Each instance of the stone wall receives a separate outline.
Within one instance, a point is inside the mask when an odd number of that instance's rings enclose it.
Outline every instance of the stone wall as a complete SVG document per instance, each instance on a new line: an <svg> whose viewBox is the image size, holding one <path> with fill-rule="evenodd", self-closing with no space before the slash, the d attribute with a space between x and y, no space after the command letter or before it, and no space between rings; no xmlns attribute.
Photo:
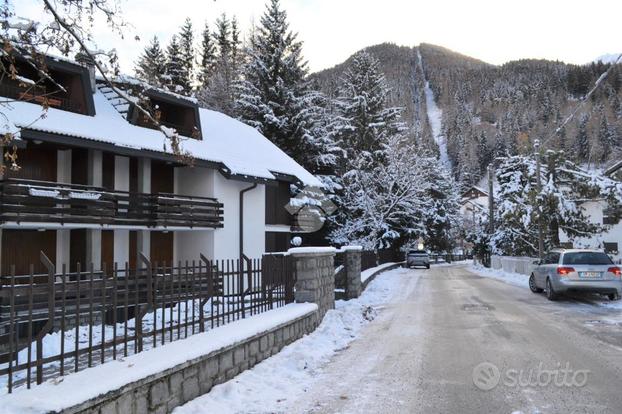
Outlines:
<svg viewBox="0 0 622 414"><path fill-rule="evenodd" d="M320 322L316 311L308 314L243 341L130 384L92 400L62 411L63 414L83 413L94 414L127 414L170 413L174 408L210 391L213 386L227 381L265 359L279 352L282 348L314 330Z"/></svg>
<svg viewBox="0 0 622 414"><path fill-rule="evenodd" d="M305 302L316 303L318 306L318 312L319 320L321 320L327 311L335 308L335 301L334 292L335 288L334 267L334 261L335 249L329 248L318 248L314 249L300 248L294 248L289 250L290 255L293 257L296 282L295 287L295 299L297 303Z"/></svg>
<svg viewBox="0 0 622 414"><path fill-rule="evenodd" d="M344 255L345 253L344 262L346 277L345 275L346 282L345 293L346 299L352 299L357 298L361 295L363 288L361 278L361 248L345 248Z"/></svg>

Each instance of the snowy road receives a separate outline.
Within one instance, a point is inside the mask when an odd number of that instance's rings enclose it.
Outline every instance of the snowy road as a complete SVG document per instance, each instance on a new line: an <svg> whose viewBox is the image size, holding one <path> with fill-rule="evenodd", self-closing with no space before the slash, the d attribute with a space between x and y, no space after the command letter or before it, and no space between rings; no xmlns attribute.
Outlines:
<svg viewBox="0 0 622 414"><path fill-rule="evenodd" d="M569 413L612 413L621 411L622 345L622 316L618 310L570 300L549 303L543 295L534 295L527 289L470 273L463 265L412 271L414 287L384 310L345 351L338 354L319 375L304 395L292 402L284 412L322 413ZM482 378L484 371L475 371L475 377L484 390L474 386L474 368L484 362L495 364L491 374ZM266 412L274 411L266 406Z"/></svg>

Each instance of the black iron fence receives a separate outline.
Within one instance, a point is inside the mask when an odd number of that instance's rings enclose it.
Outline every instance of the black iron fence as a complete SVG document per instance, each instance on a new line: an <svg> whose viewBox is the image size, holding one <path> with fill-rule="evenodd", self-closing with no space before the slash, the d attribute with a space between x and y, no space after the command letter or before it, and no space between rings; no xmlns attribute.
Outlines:
<svg viewBox="0 0 622 414"><path fill-rule="evenodd" d="M111 269L103 265L100 270L77 268L77 272L67 272L64 265L60 273L42 252L41 259L48 271L45 275L33 274L32 265L30 274L2 276L0 290L0 382L4 382L10 393L16 386L38 384L45 380L159 346L230 322L293 302L294 280L290 256L284 255L266 255L261 259L209 260L202 256L200 260L175 264L165 263L152 263L142 256L141 265L130 269L126 263L121 267L116 263Z"/></svg>

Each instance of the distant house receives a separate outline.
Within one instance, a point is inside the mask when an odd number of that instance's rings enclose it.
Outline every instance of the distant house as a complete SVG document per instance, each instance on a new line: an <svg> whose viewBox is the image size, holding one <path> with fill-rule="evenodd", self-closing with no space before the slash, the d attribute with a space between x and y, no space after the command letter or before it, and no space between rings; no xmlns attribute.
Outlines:
<svg viewBox="0 0 622 414"><path fill-rule="evenodd" d="M466 234L473 234L480 230L484 224L488 222L489 209L489 200L488 193L478 186L472 186L461 195L460 204L460 213L462 217L463 229ZM464 240L459 240L458 244L462 249L463 251L472 249L472 245Z"/></svg>
<svg viewBox="0 0 622 414"><path fill-rule="evenodd" d="M595 200L587 202L582 205L590 219L594 222L605 226L608 229L602 233L590 238L575 239L572 243L565 234L560 233L560 240L565 247L583 247L600 248L610 255L617 261L622 260L622 253L619 248L622 248L622 222L614 220L607 207L607 202ZM605 175L622 182L622 160L611 166L604 171Z"/></svg>
<svg viewBox="0 0 622 414"><path fill-rule="evenodd" d="M16 274L27 274L32 263L36 274L43 271L39 256L41 250L59 267L64 264L72 271L91 262L97 270L103 263L127 263L134 269L140 252L152 261L174 263L198 259L201 254L210 259L257 257L267 251L280 251L289 248L292 218L285 208L290 196L290 184L320 185L317 179L254 129L223 114L199 107L195 100L149 87L144 93L152 106L158 108L162 125L175 128L183 137L182 148L192 156L193 167L184 163L172 152L170 143L160 131L105 83L97 81L89 67L70 61L48 58L47 65L53 79L65 89L61 92L52 82L35 86L26 80L39 78L25 63L17 62L18 72L25 80L1 79L0 96L16 100L2 109L9 131L22 130L13 143L19 147L18 170L5 169L0 191L1 273L6 276L14 264ZM42 104L50 107L42 119ZM128 91L132 80L125 80Z"/></svg>
<svg viewBox="0 0 622 414"><path fill-rule="evenodd" d="M461 195L460 210L464 223L466 229L473 229L488 221L488 213L489 201L488 192L477 186L473 186Z"/></svg>

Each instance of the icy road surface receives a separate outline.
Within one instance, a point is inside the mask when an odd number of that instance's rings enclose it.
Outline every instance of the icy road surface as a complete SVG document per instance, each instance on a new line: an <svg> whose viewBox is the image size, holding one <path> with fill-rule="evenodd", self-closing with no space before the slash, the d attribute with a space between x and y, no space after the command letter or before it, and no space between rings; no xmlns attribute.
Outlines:
<svg viewBox="0 0 622 414"><path fill-rule="evenodd" d="M302 398L291 402L282 412L328 413L617 413L622 408L622 316L620 310L599 305L589 300L566 299L551 303L542 295L533 294L526 288L475 275L462 266L446 266L423 270L410 271L417 282L415 288L382 311L377 319L367 326L359 338L330 362ZM474 386L474 368L486 361L498 368L498 384L487 391ZM556 386L552 379L547 383L547 374L556 372L563 384L562 369L570 369L565 379L572 386ZM511 380L513 373L522 375L523 383L528 383L531 374L533 385L514 385ZM489 381L480 384L484 389L495 384ZM266 412L274 411L278 407L266 407Z"/></svg>

